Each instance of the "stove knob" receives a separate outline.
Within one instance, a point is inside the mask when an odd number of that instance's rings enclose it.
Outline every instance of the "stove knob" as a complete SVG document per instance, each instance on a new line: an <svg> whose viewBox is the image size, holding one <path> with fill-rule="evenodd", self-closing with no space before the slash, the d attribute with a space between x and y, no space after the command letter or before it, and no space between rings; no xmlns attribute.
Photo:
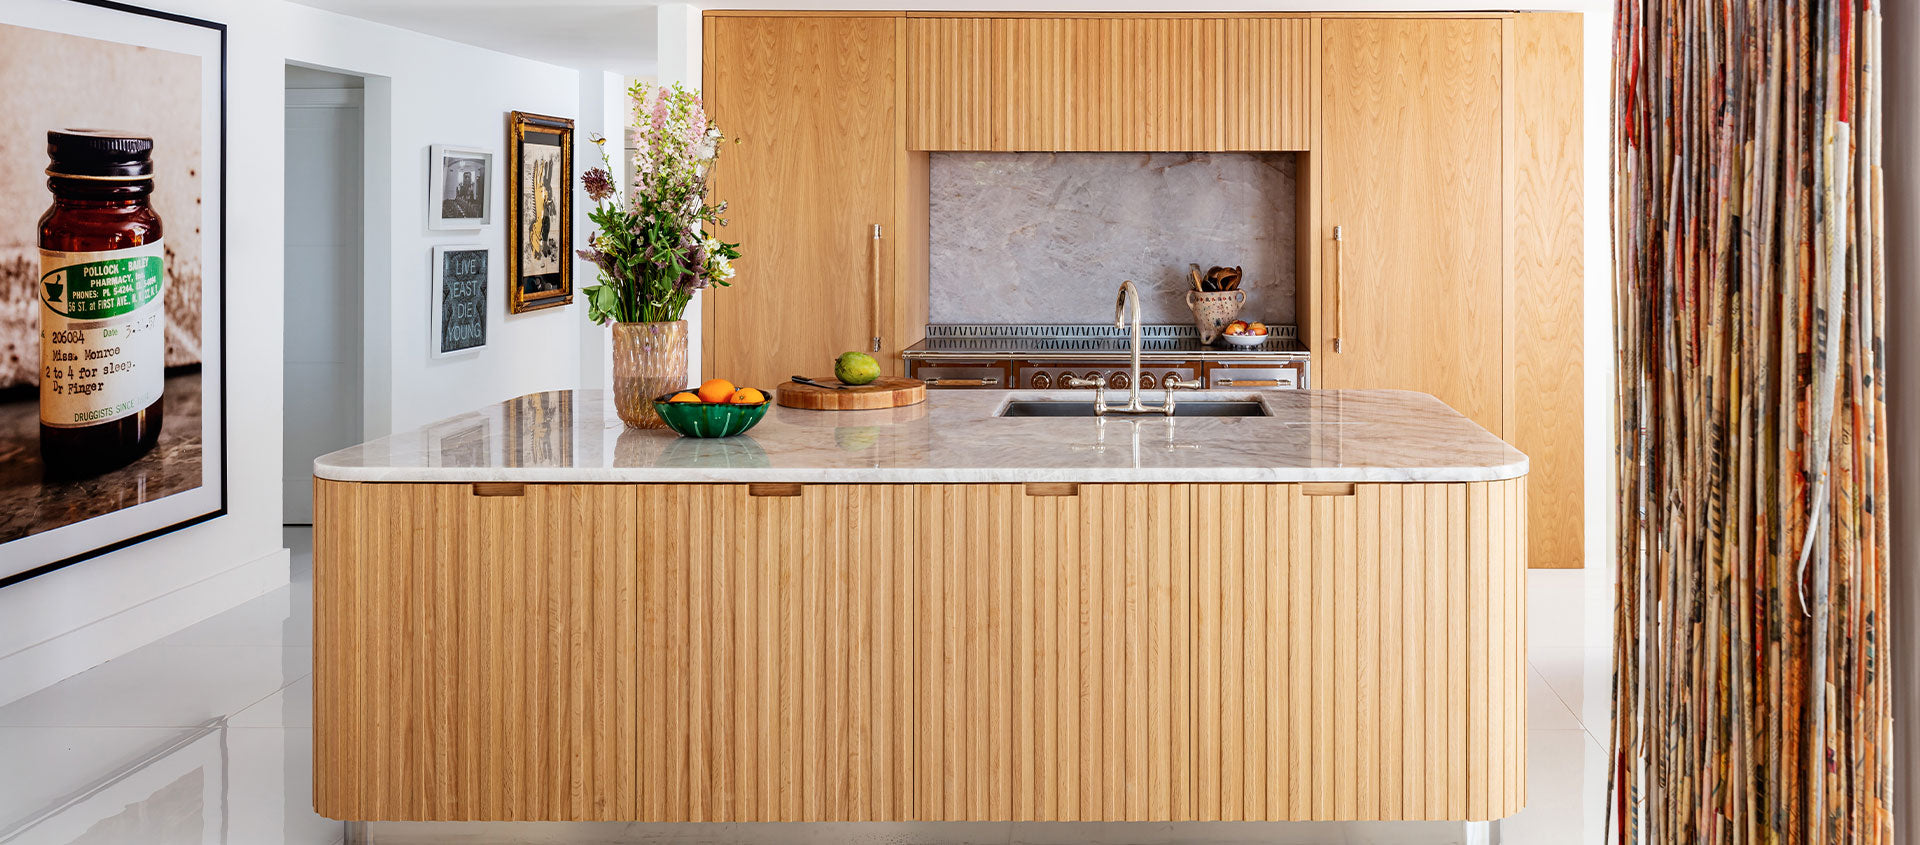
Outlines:
<svg viewBox="0 0 1920 845"><path fill-rule="evenodd" d="M1044 372L1039 372L1031 375L1029 386L1033 389L1048 389L1053 385L1053 380L1051 376Z"/></svg>
<svg viewBox="0 0 1920 845"><path fill-rule="evenodd" d="M1113 389L1120 390L1128 390L1132 381L1127 373L1114 373L1108 377L1108 386Z"/></svg>
<svg viewBox="0 0 1920 845"><path fill-rule="evenodd" d="M1150 390L1154 389L1156 382L1155 377L1150 373L1142 373L1140 380L1140 387L1144 390Z"/></svg>

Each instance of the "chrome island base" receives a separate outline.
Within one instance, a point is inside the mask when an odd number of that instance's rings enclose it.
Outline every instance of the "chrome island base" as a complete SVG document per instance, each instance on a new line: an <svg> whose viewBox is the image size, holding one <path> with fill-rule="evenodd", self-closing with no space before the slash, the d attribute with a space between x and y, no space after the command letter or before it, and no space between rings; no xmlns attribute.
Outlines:
<svg viewBox="0 0 1920 845"><path fill-rule="evenodd" d="M1471 481L1236 483L585 483L316 480L315 810L328 817L359 820L620 820L643 821L1496 819L1525 804L1525 476L1513 477Z"/></svg>

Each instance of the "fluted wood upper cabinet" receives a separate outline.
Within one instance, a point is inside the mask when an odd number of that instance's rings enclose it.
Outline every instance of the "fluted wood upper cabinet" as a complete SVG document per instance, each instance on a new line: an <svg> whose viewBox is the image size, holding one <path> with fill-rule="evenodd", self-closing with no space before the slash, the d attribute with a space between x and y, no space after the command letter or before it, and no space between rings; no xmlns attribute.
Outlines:
<svg viewBox="0 0 1920 845"><path fill-rule="evenodd" d="M907 21L909 147L922 150L1027 150L1068 151L1192 150L1303 150L1311 147L1318 63L1315 19L1308 18L1232 18L1095 16L1091 17L910 17Z"/></svg>

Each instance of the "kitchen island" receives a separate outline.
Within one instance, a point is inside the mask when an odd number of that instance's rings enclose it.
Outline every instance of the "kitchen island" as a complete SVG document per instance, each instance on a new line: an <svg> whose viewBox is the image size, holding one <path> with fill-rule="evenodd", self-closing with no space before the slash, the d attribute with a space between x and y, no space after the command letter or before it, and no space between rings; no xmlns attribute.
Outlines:
<svg viewBox="0 0 1920 845"><path fill-rule="evenodd" d="M1179 402L1257 402L1258 417L999 417L1009 401L1088 402L1084 392L934 391L925 404L881 411L817 412L778 408L746 435L713 441L624 428L600 392L536 393L316 460L316 810L335 819L648 821L1498 819L1525 804L1525 456L1428 395L1393 391L1181 392Z"/></svg>

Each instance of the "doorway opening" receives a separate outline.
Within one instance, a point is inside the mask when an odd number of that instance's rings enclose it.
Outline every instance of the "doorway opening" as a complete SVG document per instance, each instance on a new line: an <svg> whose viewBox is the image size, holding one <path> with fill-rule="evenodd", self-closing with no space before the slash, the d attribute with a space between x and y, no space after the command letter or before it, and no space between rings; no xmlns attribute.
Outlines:
<svg viewBox="0 0 1920 845"><path fill-rule="evenodd" d="M316 457L363 440L364 354L364 267L365 79L356 76L288 64L286 72L284 311L283 522L293 525L312 524L312 463Z"/></svg>

